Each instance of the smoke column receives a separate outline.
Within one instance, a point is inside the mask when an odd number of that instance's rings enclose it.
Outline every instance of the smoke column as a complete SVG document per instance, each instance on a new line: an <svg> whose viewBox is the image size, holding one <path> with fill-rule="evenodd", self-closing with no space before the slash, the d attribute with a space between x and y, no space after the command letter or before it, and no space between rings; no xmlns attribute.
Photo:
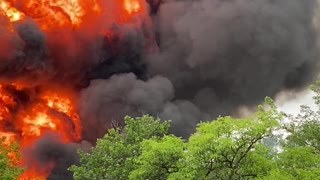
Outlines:
<svg viewBox="0 0 320 180"><path fill-rule="evenodd" d="M65 169L71 164L79 162L75 152L76 148L87 148L106 133L115 121L121 126L125 115L138 116L149 114L165 120L172 120L171 132L186 139L194 131L196 124L201 121L212 120L220 115L239 115L240 108L254 109L267 96L274 97L284 91L298 91L304 89L317 78L320 69L319 56L317 20L318 1L314 0L149 0L136 0L141 4L132 6L124 12L117 0L103 1L96 0L80 1L80 7L86 7L86 13L67 11L69 6L58 5L47 7L41 3L43 12L33 11L34 7L25 1L17 0L15 4L16 9L25 13L25 20L16 23L11 27L5 18L0 26L0 82L4 84L19 83L28 89L27 98L17 97L22 107L29 105L44 91L48 90L60 92L66 92L74 97L82 128L81 140L66 144L60 142L59 137L53 134L46 134L37 141L32 149L26 148L24 152L25 156L42 164L54 163L49 179L72 179L72 175ZM70 118L61 118L71 127L75 126ZM56 15L49 18L41 15L52 13ZM60 6L64 13L57 13ZM140 10L135 12L138 6Z"/></svg>
<svg viewBox="0 0 320 180"><path fill-rule="evenodd" d="M153 23L157 41L158 49L157 53L140 54L140 58L135 59L134 52L127 59L133 58L130 62L137 70L141 61L146 67L144 73L126 73L116 74L105 80L91 80L89 87L81 91L80 114L84 121L85 133L91 140L102 135L104 131L98 132L94 131L105 125L106 130L110 125L110 119L120 119L127 114L135 116L148 113L160 117L164 120L169 119L173 121L172 130L175 134L186 137L193 132L196 124L201 120L211 120L219 115L237 115L240 107L254 108L258 104L262 102L265 96L275 97L279 92L289 90L295 91L307 87L316 77L319 71L318 33L314 25L315 10L317 9L317 2L313 0L300 1L274 0L261 1L255 0L200 0L196 1L166 1L161 4L157 12L152 15ZM97 70L103 74L116 70L106 65L105 67ZM139 38L133 35L127 38L134 42L140 42ZM125 68L125 63L120 67ZM121 63L120 59L115 61Z"/></svg>

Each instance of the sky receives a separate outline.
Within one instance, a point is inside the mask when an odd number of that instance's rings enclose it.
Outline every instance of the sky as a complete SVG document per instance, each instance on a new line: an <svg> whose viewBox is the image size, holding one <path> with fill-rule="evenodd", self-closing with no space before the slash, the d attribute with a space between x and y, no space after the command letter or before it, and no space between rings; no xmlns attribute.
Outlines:
<svg viewBox="0 0 320 180"><path fill-rule="evenodd" d="M316 106L313 101L313 99L314 93L310 90L305 90L305 91L295 94L290 94L290 100L286 100L288 99L288 96L279 95L277 99L276 100L276 104L279 109L280 110L290 114L298 114L300 111L300 106L302 105L306 105L310 106L313 110L316 110Z"/></svg>

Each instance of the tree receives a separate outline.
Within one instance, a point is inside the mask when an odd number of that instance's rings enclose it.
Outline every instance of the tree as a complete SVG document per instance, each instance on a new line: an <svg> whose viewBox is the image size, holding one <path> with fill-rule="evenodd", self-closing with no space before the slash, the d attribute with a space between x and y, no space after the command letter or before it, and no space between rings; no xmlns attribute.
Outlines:
<svg viewBox="0 0 320 180"><path fill-rule="evenodd" d="M174 136L165 136L160 139L158 138L142 141L141 154L136 160L137 168L130 173L129 179L187 179L247 179L258 178L266 176L272 169L276 168L275 155L275 151L270 147L263 143L263 139L273 137L273 130L279 127L279 123L282 117L281 113L277 113L276 108L270 99L266 99L270 106L268 110L261 106L257 114L251 118L245 119L235 119L231 117L219 117L216 121L200 123L195 134L191 136L188 142L185 142L179 138Z"/></svg>
<svg viewBox="0 0 320 180"><path fill-rule="evenodd" d="M286 118L290 120L289 123L285 124L284 127L290 135L282 142L283 152L279 154L279 158L278 161L280 169L293 177L297 179L320 179L320 82L317 82L310 88L315 92L314 101L317 106L318 106L318 110L314 111L309 107L305 105L301 106L301 112L297 116L287 115L286 114Z"/></svg>
<svg viewBox="0 0 320 180"><path fill-rule="evenodd" d="M20 156L19 149L17 145L16 144L10 145L6 145L5 140L3 139L1 140L0 141L0 179L3 180L16 180L22 174L24 170L18 166L18 160Z"/></svg>
<svg viewBox="0 0 320 180"><path fill-rule="evenodd" d="M142 153L136 161L137 165L137 169L133 170L130 174L129 179L135 180L138 179L144 180L149 179L166 180L171 173L175 173L179 171L178 161L183 158L185 144L184 144L183 140L174 136L165 136L161 139L155 138L143 141L141 148Z"/></svg>
<svg viewBox="0 0 320 180"><path fill-rule="evenodd" d="M91 153L87 153L80 151L81 159L80 158L81 166L76 166L74 165L68 169L74 173L74 179L84 180L88 179L89 180L114 179L120 180L123 179L128 179L129 173L137 168L135 161L141 154L141 145L142 141L152 138L159 138L167 134L169 126L169 122L163 122L150 116L146 116L135 118L135 119L127 116L125 119L126 126L122 129L112 129L101 139L97 140L97 145L93 148Z"/></svg>
<svg viewBox="0 0 320 180"><path fill-rule="evenodd" d="M80 152L81 158L81 166L73 166L69 169L74 172L75 179L160 179L247 179L260 177L266 175L275 165L273 149L263 143L264 139L273 136L272 131L278 127L281 118L271 100L267 99L270 105L268 110L261 106L257 114L251 118L245 119L235 119L231 117L219 117L216 121L200 123L195 134L193 134L187 142L173 135L166 135L169 127L169 122L161 123L159 119L156 120L149 116L134 119L126 117L126 125L122 131L118 129L112 130L102 139L98 140L96 147L93 148L91 153Z"/></svg>
<svg viewBox="0 0 320 180"><path fill-rule="evenodd" d="M266 175L273 168L275 164L273 159L274 153L272 149L263 143L263 139L273 136L272 132L276 129L281 118L280 114L276 113L275 107L271 102L270 110L265 111L263 107L259 107L259 112L251 118L245 119L236 119L229 117L219 117L216 121L210 122L200 123L195 134L191 136L187 145L187 150L185 154L185 158L181 162L179 172L171 175L171 179L246 179L255 178Z"/></svg>
<svg viewBox="0 0 320 180"><path fill-rule="evenodd" d="M159 119L155 119L150 116L145 116L135 119L126 116L126 125L123 130L117 129L112 130L102 139L98 140L97 144L90 153L81 152L81 166L73 166L69 169L74 172L75 179L120 179L143 180L153 179L166 180L175 180L186 179L191 180L206 179L229 180L246 180L250 179L263 180L279 179L284 180L307 180L320 179L320 82L315 84L312 88L316 95L314 99L319 108L316 112L306 106L302 106L301 113L295 116L279 112L271 99L267 97L264 106L259 106L257 113L250 117L241 119L233 118L229 116L217 118L215 121L199 123L195 133L194 132L187 141L173 135L168 135L169 122L161 123ZM283 130L288 134L286 139L276 134Z"/></svg>

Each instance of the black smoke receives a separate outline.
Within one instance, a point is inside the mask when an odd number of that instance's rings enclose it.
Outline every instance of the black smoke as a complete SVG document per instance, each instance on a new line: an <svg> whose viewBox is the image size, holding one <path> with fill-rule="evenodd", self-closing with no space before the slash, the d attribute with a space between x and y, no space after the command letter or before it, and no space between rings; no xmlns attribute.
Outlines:
<svg viewBox="0 0 320 180"><path fill-rule="evenodd" d="M107 21L102 17L88 29L98 31L106 29L112 32L111 36L79 30L68 30L56 32L43 32L32 19L15 25L16 34L2 32L6 30L1 27L0 80L4 82L21 81L27 82L28 86L36 88L46 88L48 84L74 90L79 98L79 113L83 128L83 139L94 144L96 139L103 136L116 120L121 127L125 115L138 116L149 114L160 117L164 120L172 120L172 132L179 136L187 137L194 132L196 124L202 120L211 120L220 115L239 115L239 108L245 107L254 109L267 96L274 97L282 91L298 91L305 88L316 79L319 72L319 51L318 43L319 31L316 27L318 5L317 0L151 0L146 0L149 5L149 12L134 18L133 23L121 24ZM43 163L54 162L56 166L50 179L64 179L71 178L65 167L78 162L75 151L79 145L64 145L45 136L37 145L32 157Z"/></svg>
<svg viewBox="0 0 320 180"><path fill-rule="evenodd" d="M160 117L164 120L169 119L173 120L172 133L186 137L193 132L196 124L201 120L211 120L220 115L237 115L240 107L254 108L267 96L275 97L281 91L299 91L309 85L318 76L319 68L318 31L315 27L315 16L317 5L316 0L299 1L269 0L265 1L251 0L232 0L228 1L218 0L172 1L165 1L159 6L152 6L151 9L158 48L157 53L140 54L141 58L131 58L132 53L127 54L127 59L136 63L135 68L140 67L142 61L147 67L142 72L146 73L141 80L141 74L133 70L137 77L132 74L123 73L119 74L115 73L109 80L92 80L89 86L83 90L80 100L80 112L85 124L92 124L83 132L90 137L102 136L103 129L101 133L89 134L100 127L108 127L112 118L121 119L126 114L137 116L148 113ZM101 67L96 73L107 70L107 67ZM112 68L106 72L114 72L116 68ZM148 1L153 5L159 1ZM125 65L120 66L125 69ZM119 64L123 63L120 59Z"/></svg>
<svg viewBox="0 0 320 180"><path fill-rule="evenodd" d="M28 158L29 162L25 166L34 166L35 162L37 164L37 168L39 168L35 170L40 172L48 169L48 165L52 165L53 169L50 173L48 180L62 180L73 179L72 173L67 170L71 165L79 165L79 156L76 152L78 148L88 152L91 145L85 141L80 143L76 143L62 144L60 142L60 137L54 134L48 133L35 143L33 147L26 149L21 153Z"/></svg>

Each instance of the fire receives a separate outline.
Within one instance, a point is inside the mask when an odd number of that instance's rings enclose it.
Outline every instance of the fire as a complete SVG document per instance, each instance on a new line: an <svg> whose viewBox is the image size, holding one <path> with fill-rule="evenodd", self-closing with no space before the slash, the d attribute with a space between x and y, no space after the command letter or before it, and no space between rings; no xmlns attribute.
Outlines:
<svg viewBox="0 0 320 180"><path fill-rule="evenodd" d="M73 103L71 99L64 95L50 92L45 92L37 95L29 92L29 89L17 88L12 85L0 85L0 100L1 104L0 109L0 137L5 139L4 143L9 146L15 142L19 142L21 150L32 147L36 141L42 137L45 134L49 132L58 134L61 138L61 143L65 143L77 141L81 139L81 129L80 120L78 116ZM54 165L50 164L46 167L41 167L36 164L32 167L28 167L26 173L21 176L21 179L28 179L31 177L46 178ZM22 155L21 163L23 164L25 160Z"/></svg>
<svg viewBox="0 0 320 180"><path fill-rule="evenodd" d="M3 140L2 145L3 146L7 147L12 145L15 141L16 135L14 133L6 132L0 132L0 139L2 139Z"/></svg>
<svg viewBox="0 0 320 180"><path fill-rule="evenodd" d="M131 14L135 12L138 12L140 9L141 8L140 5L139 1L135 0L125 0L124 3L125 8L128 13Z"/></svg>
<svg viewBox="0 0 320 180"><path fill-rule="evenodd" d="M24 14L16 9L17 8L12 7L10 2L9 2L5 0L0 0L0 11L10 19L10 21L18 21L22 19L23 17L24 19Z"/></svg>
<svg viewBox="0 0 320 180"><path fill-rule="evenodd" d="M80 4L79 0L43 0L39 1L31 0L26 0L24 4L23 11L26 15L34 18L40 24L43 29L49 28L53 26L60 26L69 25L78 26L81 24L82 18L85 14L85 12L83 8Z"/></svg>
<svg viewBox="0 0 320 180"><path fill-rule="evenodd" d="M83 7L80 6L79 0L61 0L59 1L51 1L51 4L49 1L50 6L53 7L60 7L62 10L63 11L67 13L69 17L72 24L76 25L81 23L81 18L85 15Z"/></svg>
<svg viewBox="0 0 320 180"><path fill-rule="evenodd" d="M27 0L19 1L19 9L15 7L17 3L15 2L18 0L0 0L0 10L4 16L8 17L11 22L23 20L27 17L33 18L39 25L43 30L48 30L52 28L63 27L80 27L84 21L92 21L92 18L85 18L88 17L92 17L93 13L96 17L97 20L102 14L108 14L109 11L115 14L118 17L112 17L117 19L118 22L124 21L128 21L134 13L139 13L142 9L142 0L114 0L106 3L102 0ZM101 4L106 4L106 6L110 6L110 8L107 7L103 8ZM111 15L106 15L109 17Z"/></svg>
<svg viewBox="0 0 320 180"><path fill-rule="evenodd" d="M51 121L53 121L47 114L41 113L37 113L35 117L33 118L32 118L28 116L24 119L24 123L26 124L25 128L24 128L22 136L27 135L31 136L30 135L39 137L41 134L41 129L57 130L56 129L56 125Z"/></svg>
<svg viewBox="0 0 320 180"><path fill-rule="evenodd" d="M145 0L38 0L0 0L0 14L1 26L0 30L4 39L0 47L4 53L6 55L6 51L12 50L12 44L16 43L15 39L21 38L20 34L14 29L15 25L21 22L26 22L30 20L42 31L46 39L46 48L48 48L48 55L52 59L54 66L60 59L64 60L65 56L72 61L76 60L78 49L78 39L74 37L72 33L75 32L77 37L83 36L76 34L80 32L86 35L97 34L104 37L113 36L112 28L116 25L122 25L127 23L140 26L138 17L148 13ZM27 149L32 149L38 141L48 133L58 134L60 143L66 143L77 142L81 139L82 129L76 106L76 100L72 97L73 93L53 90L47 85L52 83L50 82L45 83L41 82L40 85L43 89L39 91L34 87L25 86L29 82L23 82L11 78L9 82L0 84L0 138L4 138L3 146L9 146L17 142L19 143L21 152ZM50 175L50 171L55 167L54 163L44 165L33 162L27 168L21 179L45 179ZM58 53L50 48L50 45L63 49L68 48L68 54L61 53L61 59ZM18 160L21 166L25 166L27 161L33 161L22 155ZM17 52L38 47L32 43L31 47L22 47L17 49ZM5 37L1 30L2 27L11 31ZM22 62L29 62L29 59L23 59ZM16 157L13 153L9 157ZM10 45L7 41L12 41ZM5 60L8 56L3 56ZM59 38L63 39L58 42ZM1 22L5 19L5 23Z"/></svg>

